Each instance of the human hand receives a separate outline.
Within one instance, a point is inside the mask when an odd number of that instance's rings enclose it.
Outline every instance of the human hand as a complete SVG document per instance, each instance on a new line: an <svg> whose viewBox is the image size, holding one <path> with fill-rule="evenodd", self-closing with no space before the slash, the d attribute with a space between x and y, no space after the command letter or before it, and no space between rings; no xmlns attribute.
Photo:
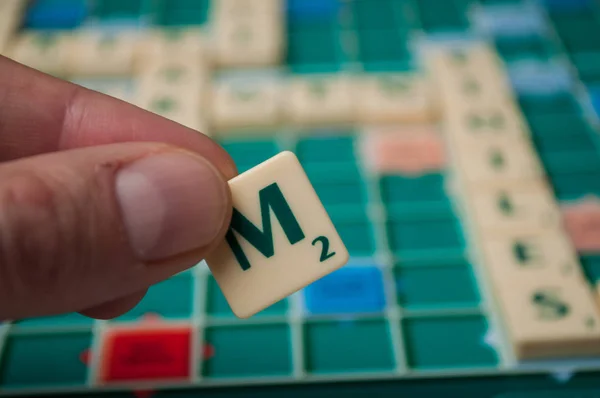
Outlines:
<svg viewBox="0 0 600 398"><path fill-rule="evenodd" d="M123 102L40 73L0 56L0 319L14 319L74 312L101 319L113 318L133 308L144 296L148 287L198 263L224 238L231 214L231 199L226 181L237 174L234 163L224 150L206 136Z"/></svg>

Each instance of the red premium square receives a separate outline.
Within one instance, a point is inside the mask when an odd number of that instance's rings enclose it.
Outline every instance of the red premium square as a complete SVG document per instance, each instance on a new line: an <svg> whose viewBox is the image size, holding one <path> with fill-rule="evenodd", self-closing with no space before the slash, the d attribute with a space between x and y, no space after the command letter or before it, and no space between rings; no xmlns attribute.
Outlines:
<svg viewBox="0 0 600 398"><path fill-rule="evenodd" d="M176 328L136 329L129 330L125 329L109 331L104 340L103 363L101 377L103 382L153 380L175 380L186 379L190 377L191 328L184 327Z"/></svg>

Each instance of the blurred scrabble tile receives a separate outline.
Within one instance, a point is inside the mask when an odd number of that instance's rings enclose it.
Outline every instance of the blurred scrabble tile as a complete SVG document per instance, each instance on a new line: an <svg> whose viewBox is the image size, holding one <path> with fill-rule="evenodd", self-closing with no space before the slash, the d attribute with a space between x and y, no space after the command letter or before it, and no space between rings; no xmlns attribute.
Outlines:
<svg viewBox="0 0 600 398"><path fill-rule="evenodd" d="M484 72L493 73L500 77L503 73L503 68L502 63L496 51L487 45L478 43L461 48L433 48L425 53L425 64L432 74L441 79L465 72L476 74Z"/></svg>
<svg viewBox="0 0 600 398"><path fill-rule="evenodd" d="M367 130L362 141L363 154L370 169L379 174L390 174L417 175L438 172L445 169L447 159L443 140L439 133L432 128L415 126L402 128L375 128Z"/></svg>
<svg viewBox="0 0 600 398"><path fill-rule="evenodd" d="M282 62L285 45L283 34L283 29L280 24L270 18L242 19L227 19L214 24L213 31L213 49L214 61L218 66L228 68L277 66Z"/></svg>
<svg viewBox="0 0 600 398"><path fill-rule="evenodd" d="M207 64L200 60L186 60L178 58L165 58L163 59L155 59L141 67L138 71L136 81L141 86L154 86L166 90L188 90L192 87L196 90L200 90L207 89L209 78L209 72Z"/></svg>
<svg viewBox="0 0 600 398"><path fill-rule="evenodd" d="M372 123L392 123L423 122L432 121L435 116L434 104L431 87L423 76L418 76L411 74L396 74L391 73L358 78L357 89L361 93L357 98L357 105L358 117L361 122Z"/></svg>
<svg viewBox="0 0 600 398"><path fill-rule="evenodd" d="M121 32L117 33L105 33L81 32L73 36L69 57L69 64L68 68L71 74L79 76L127 76L133 73L134 57L137 39L134 35Z"/></svg>
<svg viewBox="0 0 600 398"><path fill-rule="evenodd" d="M458 109L473 105L478 106L511 105L514 101L511 84L508 77L486 70L476 73L467 72L454 74L442 79L432 79L436 84L436 88L439 94L439 104L443 109L445 114L454 112ZM460 104L460 108L456 106Z"/></svg>
<svg viewBox="0 0 600 398"><path fill-rule="evenodd" d="M502 316L515 355L518 360L553 359L596 356L600 354L600 319L595 295L588 285L574 280L567 280L556 275L542 274L538 279L520 278L497 288L497 299L500 304Z"/></svg>
<svg viewBox="0 0 600 398"><path fill-rule="evenodd" d="M291 123L302 126L341 124L350 124L356 120L356 98L358 93L352 80L348 77L337 75L315 75L311 76L291 78L288 83L284 97L286 102L286 117Z"/></svg>
<svg viewBox="0 0 600 398"><path fill-rule="evenodd" d="M196 28L169 28L167 29L158 29L152 30L145 35L139 40L136 53L139 67L143 67L149 62L172 61L187 62L194 62L201 59L205 60L209 56L205 38L201 30Z"/></svg>
<svg viewBox="0 0 600 398"><path fill-rule="evenodd" d="M475 140L468 144L460 143L451 145L452 166L457 174L466 180L467 184L474 187L501 182L512 182L540 178L545 175L544 169L531 142L528 138L514 139L500 139L482 141Z"/></svg>
<svg viewBox="0 0 600 398"><path fill-rule="evenodd" d="M238 19L252 19L269 17L275 20L279 19L283 16L285 0L220 0L213 3L211 10L211 20L219 22L225 20Z"/></svg>
<svg viewBox="0 0 600 398"><path fill-rule="evenodd" d="M140 87L137 97L136 105L144 109L190 128L198 131L202 128L201 99L201 94L193 90L182 91L176 90L166 90L156 86L150 86L148 87Z"/></svg>
<svg viewBox="0 0 600 398"><path fill-rule="evenodd" d="M210 103L211 107L211 125L218 130L271 127L280 123L282 119L281 94L281 85L275 79L242 81L232 80L224 80L218 81L214 84Z"/></svg>
<svg viewBox="0 0 600 398"><path fill-rule="evenodd" d="M225 241L205 260L234 313L241 318L249 317L345 265L349 257L348 252L298 160L292 152L283 152L275 156L229 181L234 208L230 228Z"/></svg>
<svg viewBox="0 0 600 398"><path fill-rule="evenodd" d="M535 280L550 275L566 280L572 280L579 283L584 283L584 277L578 256L566 233L560 227L552 229L538 230L488 231L479 235L478 242L484 264L495 284L505 284L509 285L519 280Z"/></svg>
<svg viewBox="0 0 600 398"><path fill-rule="evenodd" d="M488 231L498 232L529 231L536 231L557 228L561 226L561 213L550 188L545 180L539 179L527 179L517 182L501 182L480 187L474 186L467 197L468 206L477 226L484 234Z"/></svg>
<svg viewBox="0 0 600 398"><path fill-rule="evenodd" d="M7 56L23 64L48 74L57 75L62 75L67 73L71 44L71 38L69 34L65 33L52 33L29 32L19 34L14 41L7 52Z"/></svg>
<svg viewBox="0 0 600 398"><path fill-rule="evenodd" d="M0 54L5 54L6 48L9 43L13 39L18 27L21 23L22 18L27 2L26 0L2 0L0 3Z"/></svg>
<svg viewBox="0 0 600 398"><path fill-rule="evenodd" d="M528 131L528 127L521 114L514 105L508 102L481 103L479 104L475 103L467 104L460 102L455 102L445 109L444 120L446 124L449 139L456 141L464 141L467 145L471 142L477 141L482 142L490 142L510 138L520 138L529 135Z"/></svg>

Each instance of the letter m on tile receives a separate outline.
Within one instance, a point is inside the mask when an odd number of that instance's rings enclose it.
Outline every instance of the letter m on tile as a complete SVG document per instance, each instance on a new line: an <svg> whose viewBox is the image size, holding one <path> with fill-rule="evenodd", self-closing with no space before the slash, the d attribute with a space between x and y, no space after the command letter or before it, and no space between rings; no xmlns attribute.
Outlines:
<svg viewBox="0 0 600 398"><path fill-rule="evenodd" d="M262 230L256 226L234 207L230 227L226 235L226 240L243 271L246 271L252 267L238 240L236 233L243 238L261 253L265 258L269 258L273 256L275 251L274 244L274 239L271 221L271 210L279 222L290 244L294 244L306 238L297 220L277 183L273 183L259 191L259 201L262 224Z"/></svg>

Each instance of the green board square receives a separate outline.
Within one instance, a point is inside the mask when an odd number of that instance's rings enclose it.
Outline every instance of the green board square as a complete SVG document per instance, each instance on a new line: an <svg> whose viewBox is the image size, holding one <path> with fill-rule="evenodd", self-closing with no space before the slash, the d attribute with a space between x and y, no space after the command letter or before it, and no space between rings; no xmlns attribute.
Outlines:
<svg viewBox="0 0 600 398"><path fill-rule="evenodd" d="M534 36L524 37L521 36L517 37L500 37L495 40L496 49L501 57L509 61L515 61L525 59L532 59L547 60L551 56L550 45L542 38L538 36Z"/></svg>
<svg viewBox="0 0 600 398"><path fill-rule="evenodd" d="M191 317L193 310L193 301L194 279L191 273L184 273L172 277L149 288L146 295L138 305L125 314L115 319L115 321L122 321L138 319L147 314L156 314L168 319L179 319Z"/></svg>
<svg viewBox="0 0 600 398"><path fill-rule="evenodd" d="M567 200L576 200L590 194L600 195L600 169L599 171L564 173L550 175L550 180L556 196L560 201Z"/></svg>
<svg viewBox="0 0 600 398"><path fill-rule="evenodd" d="M463 316L404 318L403 326L408 365L415 370L423 370L479 367L492 367L497 365L498 361L497 355L493 349L484 343L484 339L487 332L487 322L481 315L467 315Z"/></svg>
<svg viewBox="0 0 600 398"><path fill-rule="evenodd" d="M592 52L580 53L576 53L572 55L572 59L574 64L577 69L579 77L584 83L596 83L600 82L600 48L598 51Z"/></svg>
<svg viewBox="0 0 600 398"><path fill-rule="evenodd" d="M352 221L342 221L334 222L336 229L349 252L353 256L367 256L372 255L375 251L375 240L371 223L367 220L356 220Z"/></svg>
<svg viewBox="0 0 600 398"><path fill-rule="evenodd" d="M332 65L332 67L337 68L342 60L343 53L341 47L340 31L334 26L329 27L293 32L289 32L288 37L288 45L286 53L286 63L293 66L300 65Z"/></svg>
<svg viewBox="0 0 600 398"><path fill-rule="evenodd" d="M476 307L480 304L480 298L475 278L470 265L460 264L439 264L435 265L397 268L394 271L398 304L407 309L434 309Z"/></svg>
<svg viewBox="0 0 600 398"><path fill-rule="evenodd" d="M70 313L61 315L24 319L14 323L20 327L40 327L44 328L53 327L59 327L92 326L94 321L93 319L77 313Z"/></svg>
<svg viewBox="0 0 600 398"><path fill-rule="evenodd" d="M391 370L395 367L393 350L388 325L385 320L318 322L305 324L306 367L310 373L337 373L381 371Z"/></svg>
<svg viewBox="0 0 600 398"><path fill-rule="evenodd" d="M409 256L415 252L420 252L425 255L436 256L443 252L461 250L464 248L464 241L458 220L451 214L443 216L439 216L426 219L416 220L396 220L387 222L387 230L388 242L392 251L401 258L406 255Z"/></svg>
<svg viewBox="0 0 600 398"><path fill-rule="evenodd" d="M441 173L433 173L414 177L395 175L386 175L381 177L380 182L380 187L382 199L385 203L404 202L447 202L447 197L445 192L444 177Z"/></svg>
<svg viewBox="0 0 600 398"><path fill-rule="evenodd" d="M407 46L408 38L402 34L396 29L371 29L367 30L359 30L358 35L359 59L363 62L394 62L405 61L410 59Z"/></svg>
<svg viewBox="0 0 600 398"><path fill-rule="evenodd" d="M313 183L313 186L319 198L325 206L332 205L343 205L362 204L366 203L367 199L365 187L363 181L356 181L354 182L331 182Z"/></svg>
<svg viewBox="0 0 600 398"><path fill-rule="evenodd" d="M571 93L557 93L553 95L522 95L518 97L519 105L527 118L545 114L578 114L580 110L578 103Z"/></svg>
<svg viewBox="0 0 600 398"><path fill-rule="evenodd" d="M156 20L157 24L165 26L179 26L202 25L207 21L210 4L210 0L159 0L156 9Z"/></svg>
<svg viewBox="0 0 600 398"><path fill-rule="evenodd" d="M82 386L86 383L87 367L81 360L81 356L91 345L91 333L64 333L62 334L27 335L15 335L9 336L5 343L5 347L0 368L0 388L28 388L58 386Z"/></svg>
<svg viewBox="0 0 600 398"><path fill-rule="evenodd" d="M319 163L324 162L348 162L352 163L355 161L354 146L354 137L341 132L337 135L331 135L331 133L324 135L320 132L313 132L318 136L302 138L298 141L296 148L296 154L301 162Z"/></svg>
<svg viewBox="0 0 600 398"><path fill-rule="evenodd" d="M101 19L126 18L136 18L141 15L142 11L143 0L103 0L93 2L92 15L93 15Z"/></svg>
<svg viewBox="0 0 600 398"><path fill-rule="evenodd" d="M289 327L285 324L269 324L267 325L235 325L207 328L205 337L206 343L211 345L214 350L214 355L206 361L203 368L205 377L248 377L271 376L283 376L290 375L292 371L292 365L291 340Z"/></svg>
<svg viewBox="0 0 600 398"><path fill-rule="evenodd" d="M396 25L395 10L394 0L380 0L376 1L368 0L355 0L350 3L352 12L353 20L355 26L362 29L367 28L394 28Z"/></svg>
<svg viewBox="0 0 600 398"><path fill-rule="evenodd" d="M594 254L587 254L580 257L581 264L583 268L585 276L589 282L593 285L597 284L600 280L600 253L596 253Z"/></svg>
<svg viewBox="0 0 600 398"><path fill-rule="evenodd" d="M233 159L240 172L247 170L267 160L277 154L279 148L273 139L258 139L260 138L252 140L246 139L233 139L221 140L220 144Z"/></svg>
<svg viewBox="0 0 600 398"><path fill-rule="evenodd" d="M468 27L467 15L466 10L459 9L460 3L453 0L447 0L443 1L435 0L419 0L417 3L422 26L428 32L460 31Z"/></svg>
<svg viewBox="0 0 600 398"><path fill-rule="evenodd" d="M206 291L207 296L206 311L210 316L234 318L235 316L232 311L216 281L213 276L209 276L207 282L207 287ZM252 317L271 316L283 316L286 314L288 307L287 299L284 299L256 314Z"/></svg>

